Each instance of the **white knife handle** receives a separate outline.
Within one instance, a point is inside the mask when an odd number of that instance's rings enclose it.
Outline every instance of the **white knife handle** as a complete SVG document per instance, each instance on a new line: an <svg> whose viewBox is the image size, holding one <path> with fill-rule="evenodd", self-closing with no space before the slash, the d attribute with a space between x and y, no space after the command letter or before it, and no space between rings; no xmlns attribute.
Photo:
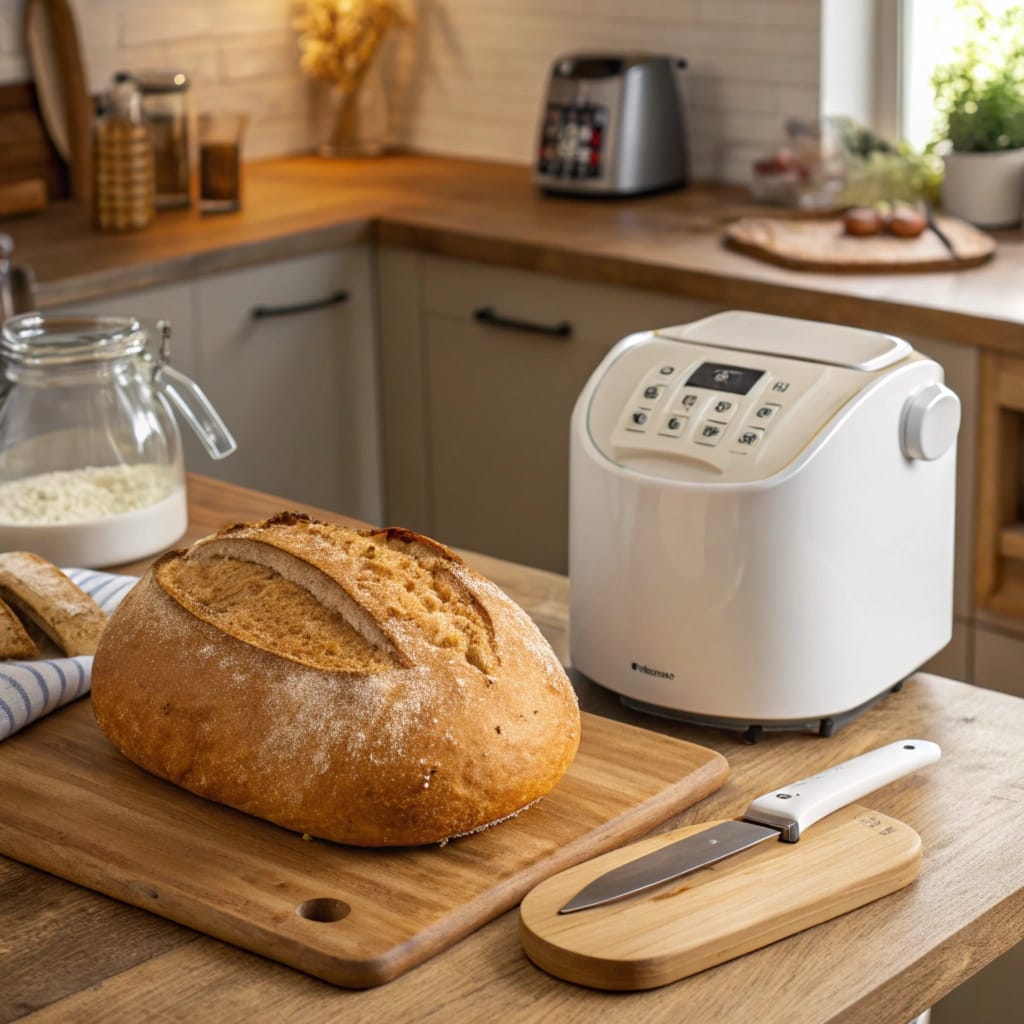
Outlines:
<svg viewBox="0 0 1024 1024"><path fill-rule="evenodd" d="M751 803L742 820L780 829L782 841L797 842L802 831L832 812L915 770L939 760L941 752L939 746L927 740L904 739L873 750L814 775L757 798Z"/></svg>

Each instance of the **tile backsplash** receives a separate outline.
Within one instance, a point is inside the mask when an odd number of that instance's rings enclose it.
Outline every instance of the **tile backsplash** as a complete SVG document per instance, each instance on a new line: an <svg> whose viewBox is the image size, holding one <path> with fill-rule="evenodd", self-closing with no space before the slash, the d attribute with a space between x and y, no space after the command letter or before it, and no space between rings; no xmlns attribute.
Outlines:
<svg viewBox="0 0 1024 1024"><path fill-rule="evenodd" d="M689 63L681 78L688 118L695 177L705 180L745 181L751 159L780 140L787 116L816 117L820 108L821 0L530 0L410 0L415 26L393 35L384 57L395 145L421 152L529 163L548 70L555 56L575 50L647 50L683 56ZM299 70L296 34L291 25L294 0L133 0L72 0L91 92L101 92L117 69L175 69L190 74L196 109L234 108L247 110L252 120L245 154L251 158L309 151L315 139L310 113L314 88ZM0 0L0 83L23 81L31 76L23 41L23 0Z"/></svg>

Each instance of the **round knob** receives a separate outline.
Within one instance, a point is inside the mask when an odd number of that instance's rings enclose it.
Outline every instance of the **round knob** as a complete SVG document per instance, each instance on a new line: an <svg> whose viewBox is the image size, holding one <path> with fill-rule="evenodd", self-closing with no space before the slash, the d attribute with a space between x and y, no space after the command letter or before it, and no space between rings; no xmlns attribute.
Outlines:
<svg viewBox="0 0 1024 1024"><path fill-rule="evenodd" d="M936 383L926 386L914 394L908 401L905 407L903 423L902 450L908 458L928 461L938 459L955 443L961 419L961 404L955 393L942 384Z"/></svg>

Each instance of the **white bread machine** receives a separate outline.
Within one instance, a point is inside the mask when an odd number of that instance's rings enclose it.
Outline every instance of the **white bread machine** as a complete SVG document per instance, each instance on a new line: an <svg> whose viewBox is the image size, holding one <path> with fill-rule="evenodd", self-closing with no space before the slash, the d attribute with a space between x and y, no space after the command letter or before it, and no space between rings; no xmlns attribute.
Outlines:
<svg viewBox="0 0 1024 1024"><path fill-rule="evenodd" d="M900 339L872 331L745 312L726 312L686 325L630 335L614 346L586 384L573 411L570 466L570 650L573 667L635 706L711 724L747 729L754 739L766 728L815 728L824 735L903 680L951 639L956 437L961 403L944 384L942 368Z"/></svg>

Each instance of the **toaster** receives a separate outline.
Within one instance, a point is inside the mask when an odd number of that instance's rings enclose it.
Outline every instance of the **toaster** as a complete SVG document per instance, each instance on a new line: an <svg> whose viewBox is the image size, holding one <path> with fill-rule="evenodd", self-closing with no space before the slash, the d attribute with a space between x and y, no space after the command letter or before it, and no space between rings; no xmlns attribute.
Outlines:
<svg viewBox="0 0 1024 1024"><path fill-rule="evenodd" d="M767 729L797 729L827 735L901 682L951 640L956 440L960 421L960 400L943 382L943 368L894 336L842 326L737 311L717 314L694 323L630 335L614 346L592 375L575 404L571 425L569 555L571 665L642 710L743 731L755 740Z"/></svg>
<svg viewBox="0 0 1024 1024"><path fill-rule="evenodd" d="M534 180L546 191L587 195L629 195L677 187L689 183L689 153L677 68L685 67L685 61L674 57L645 54L620 55L572 54L557 58L552 67L540 121Z"/></svg>

